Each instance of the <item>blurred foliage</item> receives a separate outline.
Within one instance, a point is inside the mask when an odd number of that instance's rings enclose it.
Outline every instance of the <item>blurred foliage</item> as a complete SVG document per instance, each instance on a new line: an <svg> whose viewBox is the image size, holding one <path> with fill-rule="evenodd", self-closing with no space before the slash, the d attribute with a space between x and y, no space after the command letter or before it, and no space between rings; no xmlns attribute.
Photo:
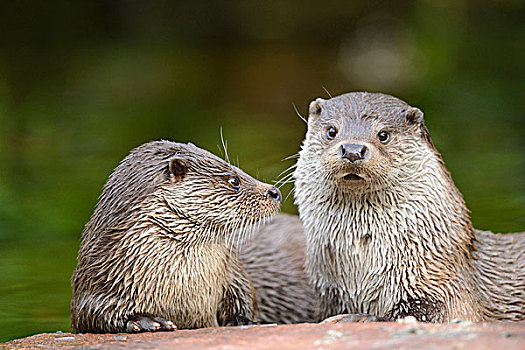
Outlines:
<svg viewBox="0 0 525 350"><path fill-rule="evenodd" d="M356 90L380 91L396 95L423 109L435 142L466 199L476 227L505 232L525 229L525 65L525 3L519 0L317 1L224 2L199 0L186 2L124 0L116 1L31 1L1 2L0 8L0 129L0 341L40 332L69 329L70 276L73 270L81 232L108 175L130 149L146 141L161 138L194 143L218 154L222 126L231 154L247 172L263 180L274 181L294 160L281 161L299 150L306 125L295 115L292 102L304 116L310 100L328 96L323 87L333 95ZM291 196L283 206L284 211L295 212Z"/></svg>

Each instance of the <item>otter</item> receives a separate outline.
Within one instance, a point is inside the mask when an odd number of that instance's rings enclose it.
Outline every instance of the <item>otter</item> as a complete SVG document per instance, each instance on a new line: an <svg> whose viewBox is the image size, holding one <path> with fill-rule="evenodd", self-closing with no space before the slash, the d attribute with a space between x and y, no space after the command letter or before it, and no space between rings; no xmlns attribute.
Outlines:
<svg viewBox="0 0 525 350"><path fill-rule="evenodd" d="M431 138L423 117L423 112L399 99L385 94L357 92L342 95L326 100L318 98L309 105L308 130L300 151L295 171L295 199L306 236L306 271L321 300L316 320L340 314L368 314L391 320L412 315L421 322L446 322L456 318L472 321L498 320L525 321L525 233L498 234L474 229L465 203Z"/></svg>
<svg viewBox="0 0 525 350"><path fill-rule="evenodd" d="M276 187L258 181L214 155L191 144L183 144L167 141L154 141L136 148L118 165L107 181L94 213L83 231L77 266L72 277L71 327L74 332L113 333L120 332L169 331L179 328L194 328L246 324L256 321L256 309L254 289L236 250L237 244L259 223L269 218L280 207L281 195Z"/></svg>

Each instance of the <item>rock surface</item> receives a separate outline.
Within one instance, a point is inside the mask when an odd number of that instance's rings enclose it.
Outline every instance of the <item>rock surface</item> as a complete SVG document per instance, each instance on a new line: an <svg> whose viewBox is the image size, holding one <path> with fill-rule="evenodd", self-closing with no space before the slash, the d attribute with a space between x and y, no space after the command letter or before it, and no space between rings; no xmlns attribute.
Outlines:
<svg viewBox="0 0 525 350"><path fill-rule="evenodd" d="M427 324L407 322L403 323L367 323L307 324L272 326L252 326L213 328L194 330L179 330L172 332L132 334L74 334L61 332L40 334L0 344L0 349L68 349L72 348L95 349L225 349L361 349L390 349L394 348L431 349L525 349L525 322L517 323L477 323L461 322L454 324Z"/></svg>

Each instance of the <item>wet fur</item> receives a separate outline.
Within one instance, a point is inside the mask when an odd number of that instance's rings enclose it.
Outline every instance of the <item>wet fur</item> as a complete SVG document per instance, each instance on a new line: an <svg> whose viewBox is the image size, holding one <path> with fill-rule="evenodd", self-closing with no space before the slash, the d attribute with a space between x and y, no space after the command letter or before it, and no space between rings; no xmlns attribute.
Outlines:
<svg viewBox="0 0 525 350"><path fill-rule="evenodd" d="M172 322L179 328L211 327L225 324L239 317L255 321L255 296L251 282L237 254L236 247L250 229L260 221L267 219L280 205L268 197L267 192L271 186L260 182L208 152L189 144L182 144L166 141L158 141L145 144L133 150L119 165L109 177L94 213L83 232L77 267L72 278L73 296L71 306L72 330L76 332L125 332L129 321L140 315L163 318ZM226 180L231 174L240 178L241 188L235 191Z"/></svg>
<svg viewBox="0 0 525 350"><path fill-rule="evenodd" d="M306 235L306 271L321 298L318 320L341 313L365 313L396 318L411 315L422 321L443 322L458 318L474 321L491 320L525 320L525 234L494 234L473 229L463 197L456 187L439 153L432 142L421 111L394 97L372 93L350 93L327 100L318 99L311 104L307 131L295 172L295 199ZM337 148L342 142L362 143L368 145L371 155L367 162L350 168L338 158ZM366 181L350 185L341 178L347 172L359 173ZM380 144L375 137L380 129L387 129L393 136L387 145ZM334 140L326 140L326 128L336 126L340 132Z"/></svg>
<svg viewBox="0 0 525 350"><path fill-rule="evenodd" d="M257 320L261 323L290 323L313 322L318 305L313 287L309 282L304 270L305 245L304 234L298 217L281 213L270 223L264 226L254 234L252 239L246 245L241 248L240 257L253 283L256 293L257 307Z"/></svg>

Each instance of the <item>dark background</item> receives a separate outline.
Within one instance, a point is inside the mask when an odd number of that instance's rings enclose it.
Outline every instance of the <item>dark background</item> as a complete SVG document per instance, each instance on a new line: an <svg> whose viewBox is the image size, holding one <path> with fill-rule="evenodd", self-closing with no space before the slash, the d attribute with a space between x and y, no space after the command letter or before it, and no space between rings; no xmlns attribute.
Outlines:
<svg viewBox="0 0 525 350"><path fill-rule="evenodd" d="M0 341L39 332L69 329L70 276L75 266L81 231L89 218L107 176L131 148L147 141L161 138L194 143L219 155L221 126L232 157L239 160L242 169L264 181L274 181L293 161L281 160L297 152L306 129L293 110L293 102L304 116L309 102L317 97L328 97L323 87L333 95L356 90L380 91L393 94L422 109L435 142L469 206L475 227L503 232L525 230L525 3L519 0L381 1L184 1L100 1L5 1L0 6ZM296 212L290 197L283 206L285 212Z"/></svg>

